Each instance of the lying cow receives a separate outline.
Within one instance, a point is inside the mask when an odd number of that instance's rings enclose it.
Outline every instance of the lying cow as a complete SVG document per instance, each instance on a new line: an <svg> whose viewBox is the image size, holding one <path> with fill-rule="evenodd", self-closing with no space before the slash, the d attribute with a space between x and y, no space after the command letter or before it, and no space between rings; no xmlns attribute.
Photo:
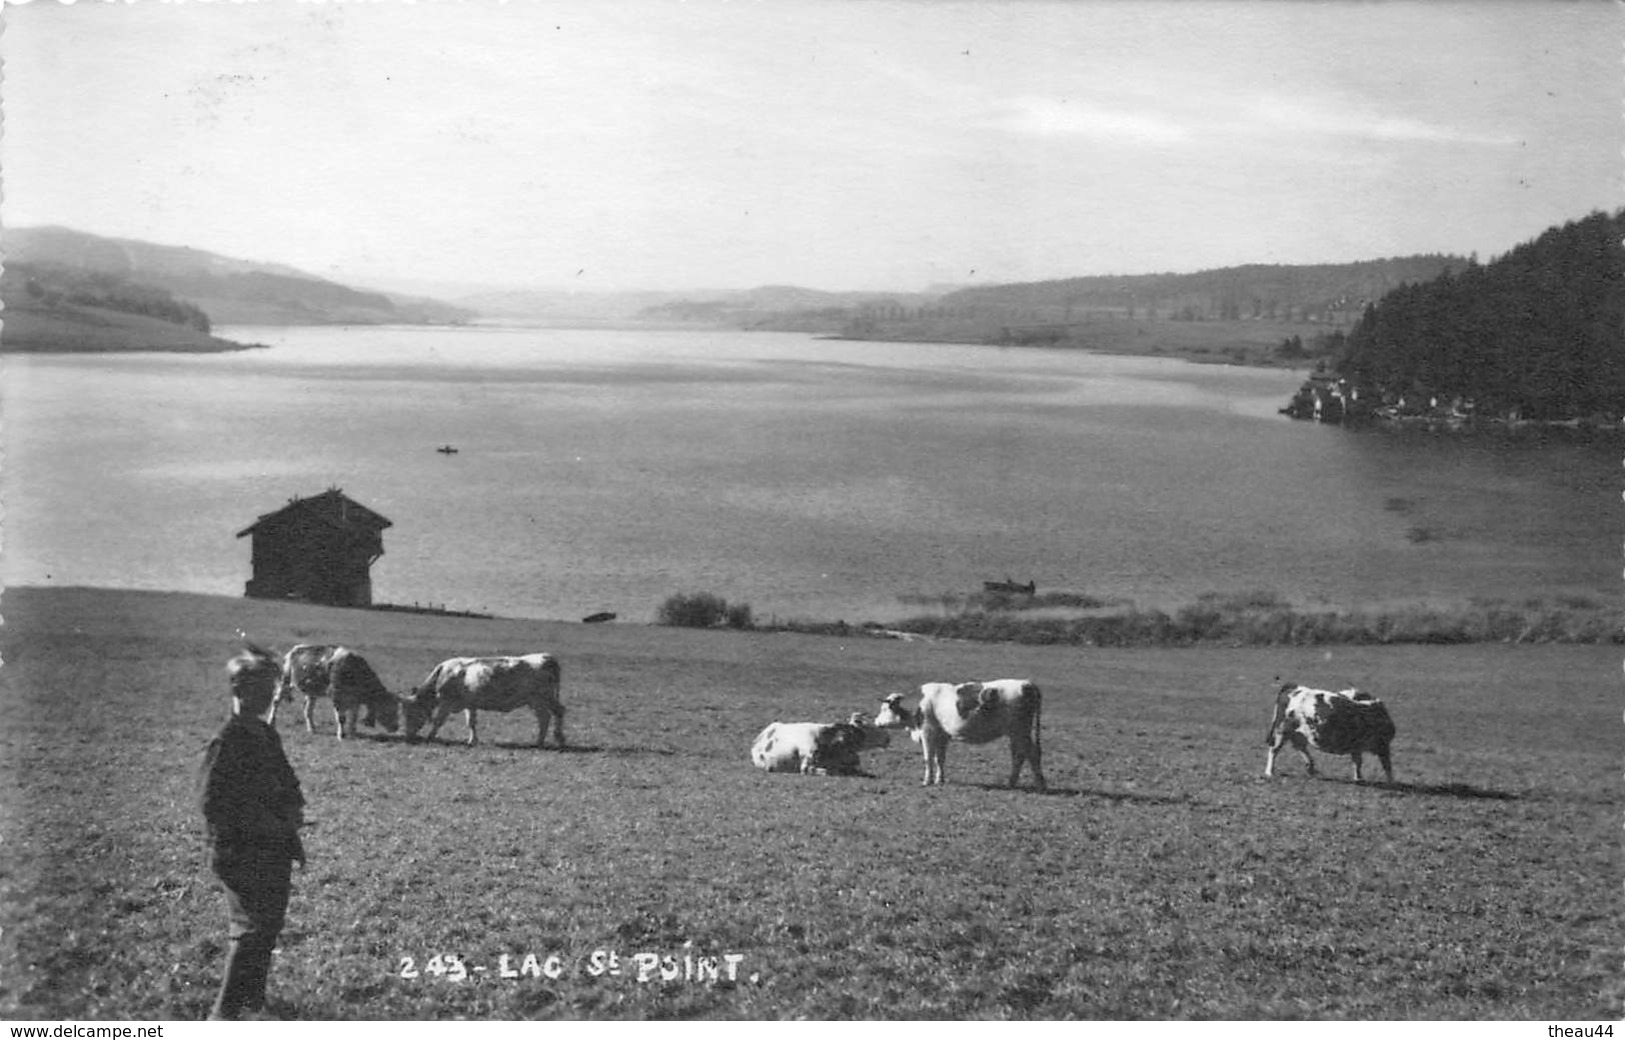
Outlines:
<svg viewBox="0 0 1625 1040"><path fill-rule="evenodd" d="M1041 692L1035 684L1027 680L1005 679L986 682L948 683L929 683L922 685L920 702L912 712L903 708L903 693L888 696L875 720L876 727L909 729L911 739L921 743L926 763L924 785L943 784L946 752L951 740L982 745L1008 736L1012 761L1009 786L1016 786L1023 761L1030 763L1036 786L1041 791L1047 786L1041 768Z"/></svg>
<svg viewBox="0 0 1625 1040"><path fill-rule="evenodd" d="M770 772L851 775L860 771L859 753L864 749L889 747L890 736L863 713L853 713L845 723L772 723L759 734L751 747L751 760L757 767Z"/></svg>
<svg viewBox="0 0 1625 1040"><path fill-rule="evenodd" d="M381 726L391 734L399 728L397 697L386 689L366 659L345 646L300 644L288 651L284 658L275 700L279 702L291 701L295 689L304 695L303 716L307 731L314 732L313 711L316 699L326 697L330 700L339 739L356 735L357 722L369 726Z"/></svg>
<svg viewBox="0 0 1625 1040"><path fill-rule="evenodd" d="M1272 777L1277 754L1284 744L1290 743L1303 757L1309 774L1316 775L1316 766L1308 751L1309 746L1331 755L1351 755L1355 782L1362 782L1362 755L1370 751L1378 756L1388 783L1394 782L1389 749L1397 728L1381 701L1362 691L1351 689L1335 692L1286 683L1277 692L1274 713L1265 740L1269 748L1264 777Z"/></svg>
<svg viewBox="0 0 1625 1040"><path fill-rule="evenodd" d="M424 722L433 719L426 739L432 740L447 717L458 710L464 712L468 730L467 745L477 745L477 711L482 710L505 712L528 706L534 711L538 722L537 746L542 747L552 718L558 747L565 747L564 708L560 699L560 666L557 657L544 652L522 656L448 659L435 666L405 702L405 731L408 739L415 739Z"/></svg>

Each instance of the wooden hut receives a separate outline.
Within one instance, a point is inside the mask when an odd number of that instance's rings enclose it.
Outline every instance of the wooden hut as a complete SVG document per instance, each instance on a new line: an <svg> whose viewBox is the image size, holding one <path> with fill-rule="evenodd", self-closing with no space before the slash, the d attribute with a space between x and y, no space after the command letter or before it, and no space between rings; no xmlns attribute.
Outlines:
<svg viewBox="0 0 1625 1040"><path fill-rule="evenodd" d="M391 521L348 498L336 487L309 498L293 498L283 508L259 516L255 523L236 534L238 538L251 536L252 577L245 586L245 596L257 598L290 598L337 606L371 606L370 565L383 554L381 531L391 525Z"/></svg>

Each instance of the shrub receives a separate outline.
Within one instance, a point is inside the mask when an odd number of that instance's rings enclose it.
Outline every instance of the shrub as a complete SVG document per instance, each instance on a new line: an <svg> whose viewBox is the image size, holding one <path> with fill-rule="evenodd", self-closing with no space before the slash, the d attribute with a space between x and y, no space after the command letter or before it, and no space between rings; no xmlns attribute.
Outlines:
<svg viewBox="0 0 1625 1040"><path fill-rule="evenodd" d="M675 594L667 598L660 607L656 619L658 624L679 627L707 628L721 624L727 616L728 605L722 597L703 592L690 595Z"/></svg>

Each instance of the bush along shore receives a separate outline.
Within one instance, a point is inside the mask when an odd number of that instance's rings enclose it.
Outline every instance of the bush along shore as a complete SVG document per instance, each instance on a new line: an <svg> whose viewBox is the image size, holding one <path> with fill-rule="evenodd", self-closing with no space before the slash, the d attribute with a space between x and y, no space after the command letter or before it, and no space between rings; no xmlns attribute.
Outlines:
<svg viewBox="0 0 1625 1040"><path fill-rule="evenodd" d="M1268 591L1205 594L1173 612L1142 608L1121 599L1106 600L1075 593L1047 593L1029 596L1000 593L941 597L952 612L914 616L890 623L773 619L740 625L717 617L692 619L686 627L721 627L884 638L920 638L1041 645L1131 647L1529 643L1584 644L1625 644L1620 609L1582 595L1514 601L1476 599L1457 606L1403 605L1352 609L1297 606ZM683 624L669 612L662 612L660 624ZM1070 615L1053 613L1068 607L1087 612Z"/></svg>

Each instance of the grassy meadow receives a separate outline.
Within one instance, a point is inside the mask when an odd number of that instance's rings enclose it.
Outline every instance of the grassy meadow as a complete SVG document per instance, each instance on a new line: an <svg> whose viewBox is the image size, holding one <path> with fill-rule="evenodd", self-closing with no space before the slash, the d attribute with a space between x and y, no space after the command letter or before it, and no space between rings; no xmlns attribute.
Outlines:
<svg viewBox="0 0 1625 1040"><path fill-rule="evenodd" d="M378 736L339 744L324 705L313 737L286 706L278 721L314 820L270 986L283 1013L309 1019L589 1018L1618 1019L1621 1012L1618 649L1589 644L1105 649L396 615L180 594L13 587L1 600L0 1018L203 1018L218 982L226 933L222 900L205 873L193 786L198 755L229 709L222 672L239 625L268 646L340 641L360 649L390 686L402 689L450 654L550 650L561 655L570 750L536 749L530 714L482 715L482 747L465 749L460 716L431 745ZM1046 794L1004 789L1005 747L951 748L946 787L922 789L919 751L904 738L863 758L868 777L766 776L748 763L751 739L770 720L833 720L930 679L1031 677L1043 687ZM1398 725L1395 786L1352 784L1347 761L1321 757L1321 780L1284 755L1276 781L1260 779L1274 675L1318 685L1359 685L1385 698ZM690 978L716 957L718 981Z"/></svg>

